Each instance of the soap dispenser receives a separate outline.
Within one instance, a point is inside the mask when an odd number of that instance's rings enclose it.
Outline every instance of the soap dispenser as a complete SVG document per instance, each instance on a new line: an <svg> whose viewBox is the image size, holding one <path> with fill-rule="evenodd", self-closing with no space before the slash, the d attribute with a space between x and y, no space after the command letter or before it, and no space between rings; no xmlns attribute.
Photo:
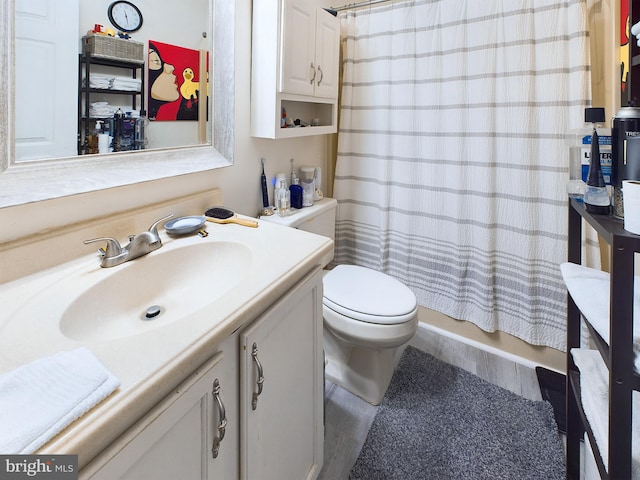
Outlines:
<svg viewBox="0 0 640 480"><path fill-rule="evenodd" d="M586 187L583 199L587 212L597 214L608 215L610 211L610 198L604 180L600 160L599 140L597 130L597 124L605 122L605 117L604 108L585 108L585 122L593 124L593 130L591 142L591 154Z"/></svg>

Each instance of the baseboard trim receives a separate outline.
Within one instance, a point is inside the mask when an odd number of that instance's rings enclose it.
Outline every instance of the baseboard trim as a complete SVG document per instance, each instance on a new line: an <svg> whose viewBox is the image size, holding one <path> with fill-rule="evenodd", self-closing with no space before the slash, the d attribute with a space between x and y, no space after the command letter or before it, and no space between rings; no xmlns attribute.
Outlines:
<svg viewBox="0 0 640 480"><path fill-rule="evenodd" d="M537 366L542 366L550 370L564 374L564 369L559 369L557 365L549 364L542 359L533 359L518 355L456 333L422 321L418 325L418 329L415 336L419 339L429 335L432 332L470 346L496 355L522 365L533 369ZM412 344L411 340L408 344Z"/></svg>

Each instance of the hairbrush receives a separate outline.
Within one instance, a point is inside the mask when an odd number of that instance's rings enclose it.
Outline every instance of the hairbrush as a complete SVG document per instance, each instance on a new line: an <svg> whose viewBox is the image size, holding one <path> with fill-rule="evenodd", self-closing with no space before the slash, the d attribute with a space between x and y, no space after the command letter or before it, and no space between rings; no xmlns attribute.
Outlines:
<svg viewBox="0 0 640 480"><path fill-rule="evenodd" d="M206 221L222 224L233 223L250 227L257 227L258 224L257 220L251 219L241 219L231 210L221 207L212 207L205 212Z"/></svg>

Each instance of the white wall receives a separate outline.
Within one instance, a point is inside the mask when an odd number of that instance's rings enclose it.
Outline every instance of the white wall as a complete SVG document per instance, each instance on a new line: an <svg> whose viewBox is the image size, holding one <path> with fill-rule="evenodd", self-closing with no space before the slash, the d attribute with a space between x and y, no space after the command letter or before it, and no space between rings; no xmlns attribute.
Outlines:
<svg viewBox="0 0 640 480"><path fill-rule="evenodd" d="M15 237L16 231L29 232L34 224L44 222L47 231L55 226L72 224L90 217L98 217L200 191L216 188L222 188L225 206L241 213L254 216L262 205L260 188L261 156L266 158L266 173L270 178L280 171L288 173L290 169L290 158L294 158L297 166L308 165L326 167L328 138L324 136L279 140L258 139L250 137L250 82L251 60L251 0L236 0L236 79L235 145L234 166L201 173L142 183L124 187L0 209L0 260L3 249L14 247L21 242L31 242L34 236L25 234L22 240L8 242ZM78 245L79 255L86 253L85 245ZM269 199L273 199L272 191Z"/></svg>

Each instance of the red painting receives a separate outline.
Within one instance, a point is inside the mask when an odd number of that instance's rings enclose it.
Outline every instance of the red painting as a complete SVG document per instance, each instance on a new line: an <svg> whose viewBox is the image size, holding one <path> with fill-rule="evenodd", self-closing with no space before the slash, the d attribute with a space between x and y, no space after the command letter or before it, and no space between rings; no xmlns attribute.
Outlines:
<svg viewBox="0 0 640 480"><path fill-rule="evenodd" d="M198 50L189 49L150 40L148 52L148 119L158 121L198 120L198 102L207 100L206 92L201 96L199 90L200 73L199 68L200 63Z"/></svg>

